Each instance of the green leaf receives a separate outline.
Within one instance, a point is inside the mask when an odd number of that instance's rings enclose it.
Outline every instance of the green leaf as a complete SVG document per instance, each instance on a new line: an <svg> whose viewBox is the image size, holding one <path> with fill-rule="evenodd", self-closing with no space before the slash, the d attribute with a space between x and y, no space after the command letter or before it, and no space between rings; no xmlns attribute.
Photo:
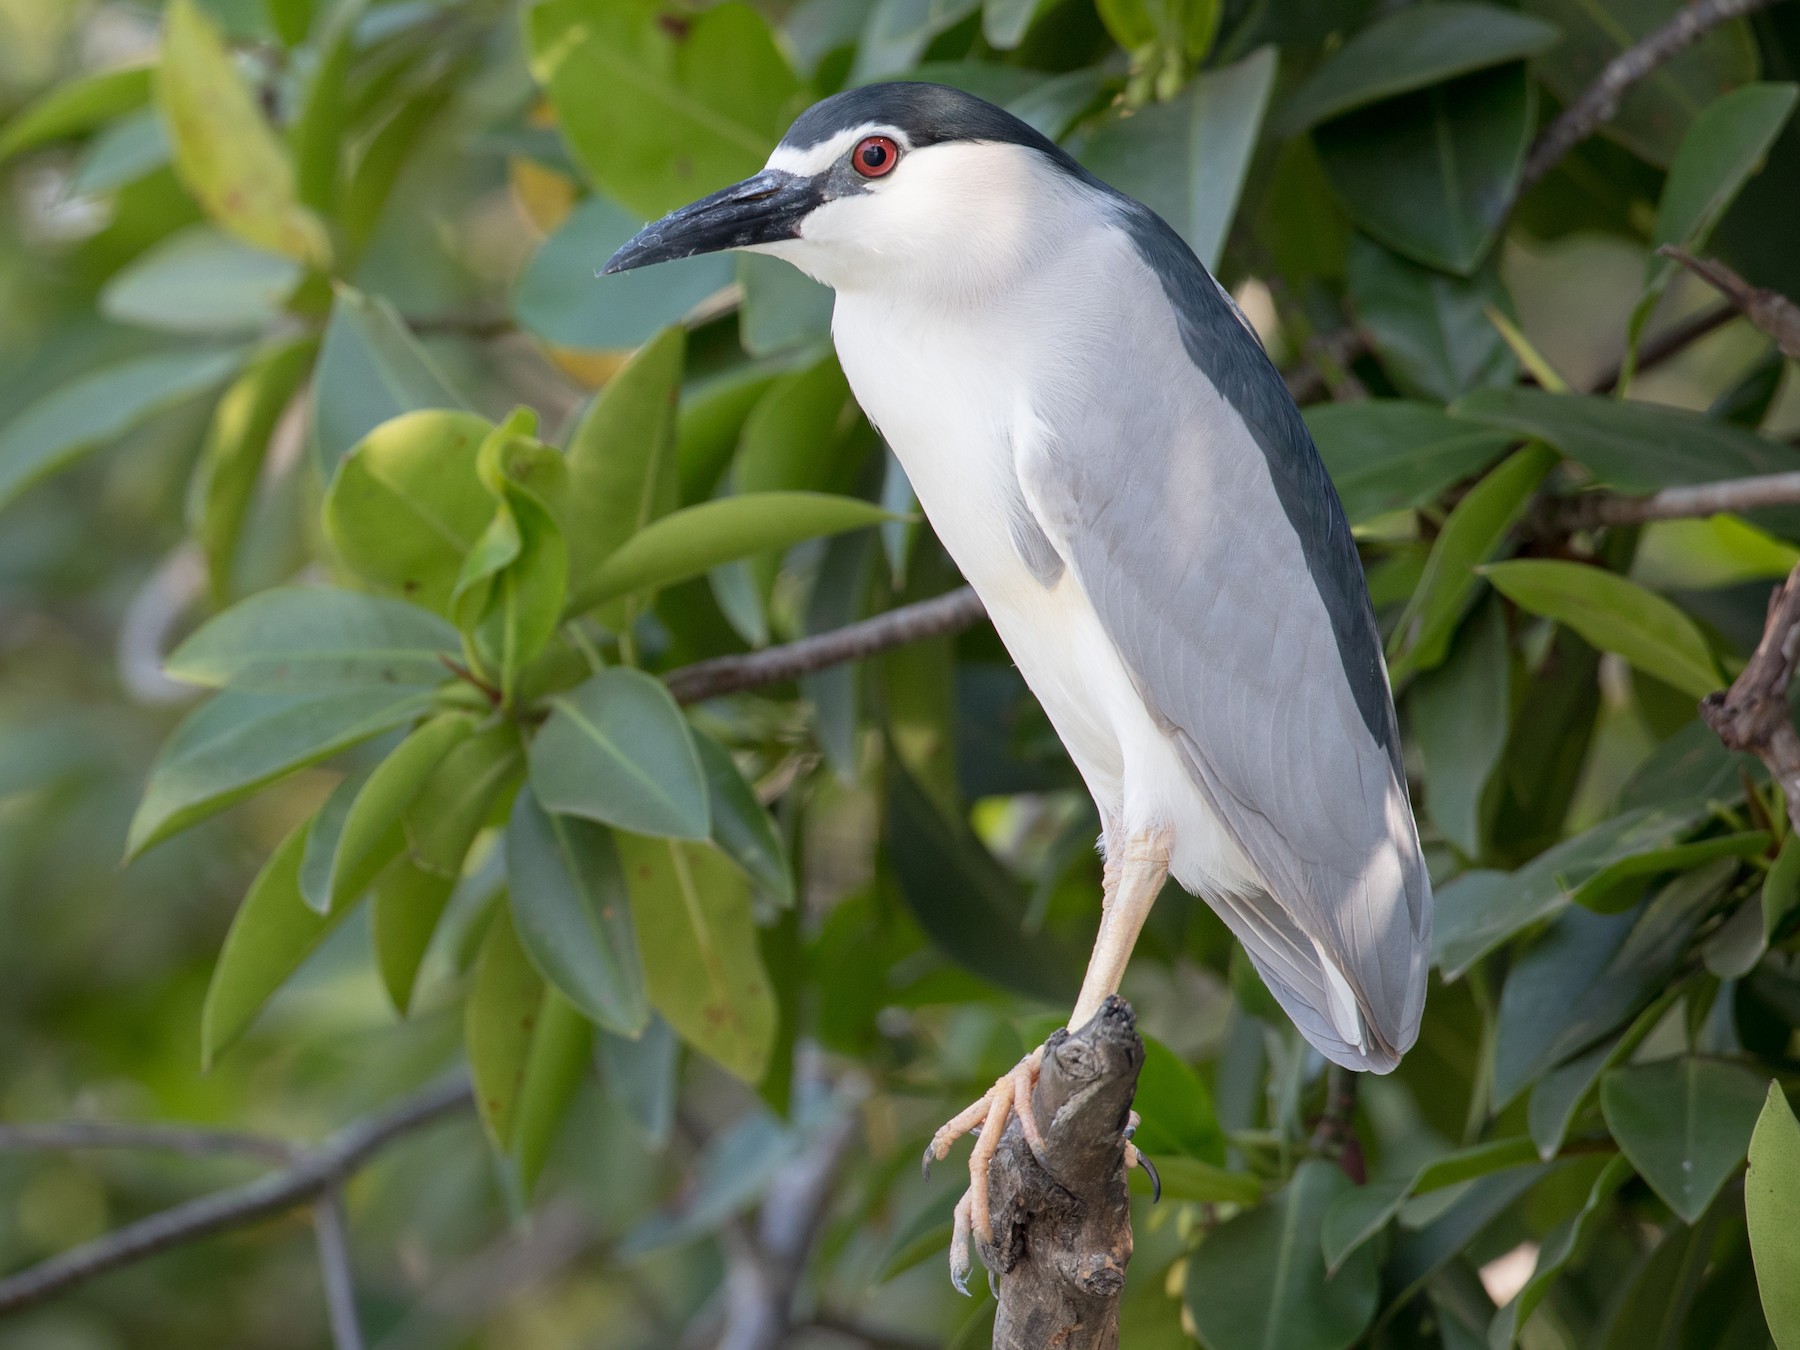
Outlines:
<svg viewBox="0 0 1800 1350"><path fill-rule="evenodd" d="M1697 1223L1729 1176L1742 1164L1765 1099L1765 1080L1746 1068L1721 1061L1688 1056L1612 1070L1601 1079L1601 1103L1607 1126L1637 1171L1686 1224Z"/></svg>
<svg viewBox="0 0 1800 1350"><path fill-rule="evenodd" d="M275 429L310 370L317 347L311 338L303 338L273 347L256 358L218 401L189 484L187 510L189 529L205 556L213 604L223 607L232 593L233 571L241 535Z"/></svg>
<svg viewBox="0 0 1800 1350"><path fill-rule="evenodd" d="M607 1096L634 1121L652 1147L665 1146L673 1130L676 1099L679 1091L680 1043L666 1020L652 1012L643 1033L635 1040L602 1032L598 1038L597 1056Z"/></svg>
<svg viewBox="0 0 1800 1350"><path fill-rule="evenodd" d="M339 284L326 330L313 386L312 409L313 450L323 477L330 482L345 454L385 424L405 414L430 409L462 409L465 405L386 299Z"/></svg>
<svg viewBox="0 0 1800 1350"><path fill-rule="evenodd" d="M744 253L736 259L737 279L744 293L739 312L739 336L745 352L754 357L775 356L801 348L821 345L829 340L835 293L783 260L764 254Z"/></svg>
<svg viewBox="0 0 1800 1350"><path fill-rule="evenodd" d="M754 1084L763 1078L776 1031L777 1006L758 950L747 885L741 873L718 852L707 846L621 834L616 840L627 880L650 1001L683 1039L743 1081Z"/></svg>
<svg viewBox="0 0 1800 1350"><path fill-rule="evenodd" d="M393 599L329 587L279 587L257 593L202 626L178 646L164 664L169 675L197 685L267 692L318 692L378 688L431 688L450 676L439 656L459 650L456 631L427 610Z"/></svg>
<svg viewBox="0 0 1800 1350"><path fill-rule="evenodd" d="M897 751L889 750L885 839L887 859L904 902L935 945L958 964L1003 987L1056 1004L1065 1002L1079 985L1079 966L1045 935L1024 929L1025 904L1018 885L962 820L948 818L904 765Z"/></svg>
<svg viewBox="0 0 1800 1350"><path fill-rule="evenodd" d="M1515 949L1494 1023L1490 1093L1495 1110L1503 1109L1558 1062L1614 1032L1654 1001L1675 977L1695 931L1737 870L1736 859L1717 860L1675 877L1646 902L1627 913L1599 915L1577 905L1565 911L1523 951Z"/></svg>
<svg viewBox="0 0 1800 1350"><path fill-rule="evenodd" d="M1200 73L1175 100L1147 105L1128 116L1113 116L1088 138L1081 153L1084 164L1103 180L1143 202L1174 226L1208 268L1216 266L1230 228L1276 75L1277 57L1274 47L1264 47L1233 65Z"/></svg>
<svg viewBox="0 0 1800 1350"><path fill-rule="evenodd" d="M1800 1229L1793 1220L1800 1211L1800 1126L1779 1082L1771 1082L1749 1146L1749 1169L1745 1184L1745 1210L1763 1309L1771 1336L1779 1350L1796 1350L1800 1345Z"/></svg>
<svg viewBox="0 0 1800 1350"><path fill-rule="evenodd" d="M874 0L858 41L850 78L853 84L864 84L880 78L900 77L918 64L935 38L976 11L982 0Z"/></svg>
<svg viewBox="0 0 1800 1350"><path fill-rule="evenodd" d="M1396 624L1389 643L1390 678L1397 688L1412 673L1433 668L1443 661L1466 604L1481 582L1476 570L1502 546L1555 457L1542 446L1530 445L1516 452L1488 474L1460 500L1445 521L1433 545L1416 590Z"/></svg>
<svg viewBox="0 0 1800 1350"><path fill-rule="evenodd" d="M1589 470L1600 484L1630 493L1650 493L1664 487L1800 469L1800 452L1744 429L1685 409L1592 396L1556 394L1537 389L1480 390L1465 396L1449 407L1453 416L1542 439Z"/></svg>
<svg viewBox="0 0 1800 1350"><path fill-rule="evenodd" d="M226 334L261 331L277 321L303 273L303 267L291 259L242 242L208 225L197 225L175 233L147 250L112 276L100 293L99 308L105 316L117 322L173 332Z"/></svg>
<svg viewBox="0 0 1800 1350"><path fill-rule="evenodd" d="M645 524L673 509L676 502L675 411L684 362L685 332L674 326L664 330L643 347L610 380L578 422L567 447L569 543L571 584L577 586Z"/></svg>
<svg viewBox="0 0 1800 1350"><path fill-rule="evenodd" d="M1628 1159L1617 1156L1608 1162L1593 1182L1580 1211L1548 1232L1539 1246L1532 1275L1520 1292L1497 1312L1489 1329L1488 1350L1509 1350L1517 1343L1519 1333L1560 1273L1587 1246L1612 1196L1632 1174Z"/></svg>
<svg viewBox="0 0 1800 1350"><path fill-rule="evenodd" d="M153 109L126 115L95 135L78 160L69 188L75 195L94 196L112 193L137 184L169 165L171 150L163 120Z"/></svg>
<svg viewBox="0 0 1800 1350"><path fill-rule="evenodd" d="M1193 1158L1175 1155L1156 1158L1155 1163L1162 1178L1163 1194L1170 1199L1207 1204L1231 1204L1252 1207L1264 1197L1262 1183L1254 1176L1239 1172L1230 1172Z"/></svg>
<svg viewBox="0 0 1800 1350"><path fill-rule="evenodd" d="M619 1035L637 1036L650 1019L625 880L610 831L576 817L546 814L528 786L515 797L506 839L508 882L514 925L520 942L544 976L591 1021Z"/></svg>
<svg viewBox="0 0 1800 1350"><path fill-rule="evenodd" d="M518 941L509 915L503 905L495 914L484 938L464 1010L464 1044L472 1075L478 1113L497 1152L509 1153L545 992L545 984Z"/></svg>
<svg viewBox="0 0 1800 1350"><path fill-rule="evenodd" d="M289 135L296 167L297 193L303 203L319 213L331 214L337 204L344 127L346 82L355 47L356 28L367 7L366 0L338 0L315 44L317 57Z"/></svg>
<svg viewBox="0 0 1800 1350"><path fill-rule="evenodd" d="M31 403L0 430L0 508L4 508L29 487L75 462L81 456L113 441L154 414L210 391L234 373L245 359L243 350L213 348L139 357L105 366L69 381Z"/></svg>
<svg viewBox="0 0 1800 1350"><path fill-rule="evenodd" d="M512 298L512 311L527 330L559 346L588 350L627 350L648 342L664 329L677 324L707 300L732 284L736 266L729 252L713 253L661 264L656 267L597 278L596 271L645 223L645 219L597 194L582 201L533 256L522 275Z"/></svg>
<svg viewBox="0 0 1800 1350"><path fill-rule="evenodd" d="M328 915L315 914L301 898L299 880L301 862L311 825L310 820L295 828L280 844L254 880L231 925L209 983L201 1015L202 1071L237 1040L269 999L348 912L345 908Z"/></svg>
<svg viewBox="0 0 1800 1350"><path fill-rule="evenodd" d="M85 134L146 104L151 96L153 69L147 66L132 66L75 78L59 83L15 114L0 130L0 161L45 144Z"/></svg>
<svg viewBox="0 0 1800 1350"><path fill-rule="evenodd" d="M1460 631L1445 663L1419 676L1410 687L1405 704L1408 721L1425 762L1425 805L1433 825L1468 858L1481 855L1489 787L1505 748L1512 713L1511 660L1504 614L1497 602L1483 606Z"/></svg>
<svg viewBox="0 0 1800 1350"><path fill-rule="evenodd" d="M1469 276L1489 252L1516 189L1535 120L1536 92L1520 63L1468 76L1353 113L1318 128L1313 134L1327 178L1352 217L1372 237L1424 265ZM1442 8L1435 4L1401 12L1421 15Z"/></svg>
<svg viewBox="0 0 1800 1350"><path fill-rule="evenodd" d="M1493 256L1471 278L1459 278L1419 266L1355 233L1348 254L1348 283L1351 302L1361 327L1371 336L1378 357L1401 390L1445 402L1475 387L1508 387L1516 380L1519 363L1486 312L1490 307L1510 315L1513 305Z"/></svg>
<svg viewBox="0 0 1800 1350"><path fill-rule="evenodd" d="M1775 863L1766 877L1760 896L1765 940L1772 942L1780 935L1789 916L1800 908L1800 844L1795 841L1800 837L1791 833L1783 843Z"/></svg>
<svg viewBox="0 0 1800 1350"><path fill-rule="evenodd" d="M998 51L1010 51L1016 49L1023 41L1032 24L1041 11L1049 7L1047 0L983 0L983 35L989 46Z"/></svg>
<svg viewBox="0 0 1800 1350"><path fill-rule="evenodd" d="M286 775L416 717L429 706L431 694L412 689L380 690L365 689L318 695L282 694L224 691L207 700L178 726L160 751L128 833L127 859Z"/></svg>
<svg viewBox="0 0 1800 1350"><path fill-rule="evenodd" d="M323 513L326 533L341 559L365 581L397 592L418 605L446 614L463 559L493 516L494 503L481 486L475 467L478 450L492 426L474 414L435 411L406 414L375 428L345 456L324 498Z"/></svg>
<svg viewBox="0 0 1800 1350"><path fill-rule="evenodd" d="M712 841L745 872L761 891L785 909L796 902L792 865L774 823L739 770L730 753L710 736L696 730L693 737L707 782Z"/></svg>
<svg viewBox="0 0 1800 1350"><path fill-rule="evenodd" d="M567 500L567 470L561 453L534 440L535 414L521 408L485 439L477 454L477 475L496 507L493 516L463 561L451 599L452 618L469 638L482 668L496 675L504 699L510 704L519 671L540 653L557 628L567 588L568 550L555 515Z"/></svg>
<svg viewBox="0 0 1800 1350"><path fill-rule="evenodd" d="M1134 1104L1142 1120L1133 1141L1160 1165L1166 1157L1185 1156L1222 1170L1226 1164L1226 1141L1214 1108L1212 1096L1201 1078L1187 1062L1157 1039L1145 1037L1145 1059L1141 1069Z"/></svg>
<svg viewBox="0 0 1800 1350"><path fill-rule="evenodd" d="M532 72L548 93L573 152L606 193L649 219L759 170L803 99L799 82L780 53L765 21L746 5L726 2L669 24L649 0L625 0L598 6L579 0L544 0L527 13Z"/></svg>
<svg viewBox="0 0 1800 1350"><path fill-rule="evenodd" d="M1353 402L1316 404L1305 409L1303 415L1352 524L1362 523L1388 512L1419 507L1435 501L1442 492L1501 458L1511 439L1504 433L1472 430L1431 404L1394 399L1372 399Z"/></svg>
<svg viewBox="0 0 1800 1350"><path fill-rule="evenodd" d="M1433 941L1435 959L1447 979L1457 978L1484 955L1521 930L1566 909L1584 885L1604 878L1609 868L1628 859L1674 848L1711 816L1710 807L1704 800L1676 805L1639 807L1622 813L1551 848L1511 874L1482 870L1466 872L1439 890L1435 898Z"/></svg>
<svg viewBox="0 0 1800 1350"><path fill-rule="evenodd" d="M320 913L349 902L366 891L383 869L407 847L402 817L445 756L476 729L473 715L447 712L425 721L364 777L345 780L339 790L353 789L348 804L341 803L342 817L334 832L324 829L326 816L323 810L308 849L307 864L302 873L302 888L309 904Z"/></svg>
<svg viewBox="0 0 1800 1350"><path fill-rule="evenodd" d="M418 970L462 869L466 853L496 805L515 782L521 757L517 729L502 723L456 742L435 766L400 815L408 850L376 876L372 926L377 965L394 1008L404 1015L410 1008Z"/></svg>
<svg viewBox="0 0 1800 1350"><path fill-rule="evenodd" d="M172 0L166 9L157 97L174 152L175 167L182 180L214 221L249 243L317 267L329 265L332 249L323 225L297 198L294 170L280 142L264 118L255 96L240 76L226 42L193 0Z"/></svg>
<svg viewBox="0 0 1800 1350"><path fill-rule="evenodd" d="M550 700L551 716L530 744L531 782L539 800L550 812L576 816L640 833L694 840L707 839L710 827L707 787L693 739L678 708L660 681L639 671L612 667Z"/></svg>
<svg viewBox="0 0 1800 1350"><path fill-rule="evenodd" d="M1379 1291L1375 1260L1367 1250L1354 1253L1334 1277L1327 1277L1319 1236L1325 1213L1352 1184L1335 1165L1315 1158L1300 1162L1287 1186L1263 1205L1235 1216L1208 1234L1188 1260L1184 1304L1203 1342L1212 1350L1347 1350L1361 1335L1375 1313Z"/></svg>
<svg viewBox="0 0 1800 1350"><path fill-rule="evenodd" d="M1421 1167L1407 1181L1372 1183L1341 1192L1325 1210L1319 1229L1320 1246L1327 1271L1334 1274L1397 1215L1408 1199L1538 1160L1535 1147L1529 1138L1513 1137L1483 1143L1442 1156Z"/></svg>
<svg viewBox="0 0 1800 1350"><path fill-rule="evenodd" d="M546 989L533 1035L523 1081L513 1111L512 1146L521 1195L528 1201L582 1080L589 1074L593 1029L577 1008L554 989Z"/></svg>
<svg viewBox="0 0 1800 1350"><path fill-rule="evenodd" d="M641 591L666 587L699 575L719 565L768 550L785 549L804 540L870 526L891 518L891 514L861 499L810 492L742 493L681 509L651 523L620 547L578 587L568 611L576 615L611 600Z"/></svg>
<svg viewBox="0 0 1800 1350"><path fill-rule="evenodd" d="M1492 564L1479 570L1504 595L1524 609L1568 625L1595 648L1616 653L1637 668L1699 699L1724 685L1715 660L1696 624L1672 603L1624 577L1594 565L1535 559Z"/></svg>
<svg viewBox="0 0 1800 1350"><path fill-rule="evenodd" d="M1714 1209L1693 1226L1670 1224L1653 1251L1626 1274L1613 1298L1608 1300L1611 1312L1592 1340L1602 1350L1676 1350L1684 1344L1683 1328L1692 1313L1718 1237L1721 1212Z"/></svg>
<svg viewBox="0 0 1800 1350"><path fill-rule="evenodd" d="M1749 23L1740 17L1718 27L1699 42L1656 64L1624 93L1613 116L1603 120L1597 130L1658 167L1668 167L1695 116L1723 92L1756 78L1758 59ZM1565 106L1585 91L1600 70L1623 51L1673 19L1680 7L1679 0L1527 0L1525 8L1561 29L1563 41L1537 58L1533 72Z"/></svg>

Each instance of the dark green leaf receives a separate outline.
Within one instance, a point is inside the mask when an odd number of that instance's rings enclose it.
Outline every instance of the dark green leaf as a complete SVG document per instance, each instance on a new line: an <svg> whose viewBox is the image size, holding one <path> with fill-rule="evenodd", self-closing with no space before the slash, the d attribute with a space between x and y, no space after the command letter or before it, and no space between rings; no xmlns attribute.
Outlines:
<svg viewBox="0 0 1800 1350"><path fill-rule="evenodd" d="M774 823L726 749L705 733L695 732L694 739L707 781L712 841L745 872L760 890L784 908L795 902L793 869Z"/></svg>
<svg viewBox="0 0 1800 1350"><path fill-rule="evenodd" d="M228 691L215 695L188 716L171 735L158 756L128 834L127 857L132 859L157 842L240 800L287 773L313 763L414 718L429 706L430 695L414 689L366 689L319 695L276 694Z"/></svg>
<svg viewBox="0 0 1800 1350"><path fill-rule="evenodd" d="M627 880L651 1004L688 1043L749 1084L763 1078L776 1031L777 1009L756 942L747 882L727 859L709 846L623 834L616 839Z"/></svg>
<svg viewBox="0 0 1800 1350"><path fill-rule="evenodd" d="M692 737L677 706L659 681L634 669L610 668L551 700L552 714L531 744L531 782L544 808L641 833L695 840L708 838L710 827L707 786Z"/></svg>
<svg viewBox="0 0 1800 1350"><path fill-rule="evenodd" d="M1553 25L1509 9L1473 3L1440 3L1389 12L1352 37L1322 62L1282 106L1277 122L1281 135L1291 136L1354 109L1443 82L1454 77L1537 54L1554 45L1559 34Z"/></svg>
<svg viewBox="0 0 1800 1350"><path fill-rule="evenodd" d="M1134 1106L1142 1120L1133 1142L1160 1164L1164 1158L1175 1155L1184 1156L1223 1170L1226 1164L1225 1138L1216 1116L1210 1092L1191 1066L1157 1039L1145 1037L1145 1060L1140 1072Z"/></svg>
<svg viewBox="0 0 1800 1350"><path fill-rule="evenodd" d="M1535 119L1535 91L1520 64L1468 76L1359 111L1318 128L1314 134L1325 173L1354 220L1372 237L1426 265L1468 276L1481 263L1500 228L1519 179ZM1422 14L1441 5L1402 13Z"/></svg>
<svg viewBox="0 0 1800 1350"><path fill-rule="evenodd" d="M1602 1350L1675 1350L1683 1344L1682 1330L1691 1313L1717 1237L1721 1214L1715 1210L1693 1226L1669 1225L1654 1250L1627 1276L1610 1302L1611 1315L1593 1341Z"/></svg>
<svg viewBox="0 0 1800 1350"><path fill-rule="evenodd" d="M1794 1221L1800 1210L1800 1126L1779 1082L1771 1082L1749 1146L1749 1169L1745 1184L1745 1208L1761 1299L1770 1332L1779 1350L1791 1350L1800 1345L1800 1228Z"/></svg>
<svg viewBox="0 0 1800 1350"><path fill-rule="evenodd" d="M199 349L129 359L82 375L38 398L0 429L0 509L8 505L28 487L73 463L79 457L112 441L153 414L200 395L225 381L244 362L242 349Z"/></svg>
<svg viewBox="0 0 1800 1350"><path fill-rule="evenodd" d="M322 475L330 482L345 454L392 419L425 409L459 409L465 406L388 301L339 284L321 351L312 393L312 444Z"/></svg>
<svg viewBox="0 0 1800 1350"><path fill-rule="evenodd" d="M1305 420L1353 524L1359 524L1391 511L1418 507L1434 501L1443 491L1499 459L1511 440L1504 432L1474 432L1431 404L1398 400L1376 399L1354 402L1318 404L1304 409Z"/></svg>
<svg viewBox="0 0 1800 1350"><path fill-rule="evenodd" d="M479 448L492 426L470 413L434 411L406 414L376 428L345 457L327 492L323 512L326 532L342 560L363 579L396 592L414 603L445 614L464 558L492 517L495 503L482 488L474 466Z"/></svg>
<svg viewBox="0 0 1800 1350"><path fill-rule="evenodd" d="M720 564L768 550L786 548L805 540L870 526L891 518L889 513L861 499L810 492L773 492L736 495L679 510L648 525L612 554L580 587L568 608L577 614L613 599L691 579Z"/></svg>
<svg viewBox="0 0 1800 1350"><path fill-rule="evenodd" d="M1357 234L1352 237L1348 258L1349 296L1361 326L1369 335L1384 367L1403 391L1445 402L1475 387L1510 387L1518 374L1518 361L1485 311L1490 308L1511 315L1512 303L1493 257L1468 279L1450 276L1411 262Z"/></svg>
<svg viewBox="0 0 1800 1350"><path fill-rule="evenodd" d="M455 630L427 610L388 598L328 587L279 587L256 594L202 626L176 648L165 664L170 676L198 685L267 692L318 692L375 688L431 688L450 676L439 657L460 650Z"/></svg>
<svg viewBox="0 0 1800 1350"><path fill-rule="evenodd" d="M1130 116L1112 118L1086 141L1081 155L1085 165L1111 185L1143 201L1177 229L1206 265L1216 266L1234 215L1276 72L1276 52L1265 47L1236 64L1200 74L1172 102L1148 104Z"/></svg>
<svg viewBox="0 0 1800 1350"><path fill-rule="evenodd" d="M577 818L545 813L528 786L516 795L506 837L508 881L514 924L520 942L544 976L589 1019L618 1035L635 1036L643 1031L649 1016L625 879L608 829Z"/></svg>
<svg viewBox="0 0 1800 1350"><path fill-rule="evenodd" d="M1744 1160L1766 1095L1765 1080L1742 1066L1689 1056L1613 1070L1601 1080L1601 1100L1607 1126L1638 1172L1685 1223L1696 1224L1726 1180Z"/></svg>
<svg viewBox="0 0 1800 1350"><path fill-rule="evenodd" d="M737 277L744 294L739 314L740 338L746 352L756 357L777 355L798 348L819 345L828 340L835 294L779 258L758 254L742 254L737 261Z"/></svg>
<svg viewBox="0 0 1800 1350"><path fill-rule="evenodd" d="M1334 1277L1327 1277L1319 1240L1320 1225L1332 1203L1352 1185L1333 1163L1311 1158L1301 1163L1286 1187L1262 1205L1238 1215L1209 1233L1187 1263L1185 1305L1204 1343L1213 1350L1345 1350L1357 1341L1375 1313L1379 1294L1376 1264L1368 1251L1355 1253Z"/></svg>
<svg viewBox="0 0 1800 1350"><path fill-rule="evenodd" d="M1613 1194L1632 1175L1629 1161L1617 1156L1607 1163L1591 1186L1580 1211L1551 1230L1539 1246L1532 1275L1522 1289L1496 1313L1488 1338L1489 1350L1509 1350L1517 1343L1518 1334L1560 1273L1588 1242Z"/></svg>

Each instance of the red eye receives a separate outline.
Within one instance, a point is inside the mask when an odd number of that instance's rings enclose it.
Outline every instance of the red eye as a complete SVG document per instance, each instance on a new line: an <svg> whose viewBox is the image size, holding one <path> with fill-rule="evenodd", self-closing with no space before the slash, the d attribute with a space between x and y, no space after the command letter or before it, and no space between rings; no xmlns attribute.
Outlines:
<svg viewBox="0 0 1800 1350"><path fill-rule="evenodd" d="M900 157L899 147L892 139L882 136L869 136L860 141L852 153L851 162L857 172L866 178L879 178L891 172Z"/></svg>

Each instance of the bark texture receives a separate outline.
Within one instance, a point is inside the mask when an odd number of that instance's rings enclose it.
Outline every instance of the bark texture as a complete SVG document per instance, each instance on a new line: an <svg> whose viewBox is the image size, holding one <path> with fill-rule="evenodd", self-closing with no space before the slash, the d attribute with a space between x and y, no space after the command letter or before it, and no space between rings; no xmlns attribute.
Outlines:
<svg viewBox="0 0 1800 1350"><path fill-rule="evenodd" d="M1048 1042L1037 1087L1030 1104L1045 1142L1047 1171L1032 1155L1016 1119L1011 1120L990 1171L994 1242L981 1248L982 1260L997 1282L999 1303L993 1342L995 1350L1117 1350L1119 1302L1133 1245L1124 1155L1126 1124L1145 1052L1129 1004L1114 996L1077 1032L1058 1031Z"/></svg>

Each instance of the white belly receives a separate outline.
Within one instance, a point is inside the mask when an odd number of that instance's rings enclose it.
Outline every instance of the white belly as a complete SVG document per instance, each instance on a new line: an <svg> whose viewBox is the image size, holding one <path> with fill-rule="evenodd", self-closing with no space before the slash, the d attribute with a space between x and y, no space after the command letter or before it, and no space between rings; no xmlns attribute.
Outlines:
<svg viewBox="0 0 1800 1350"><path fill-rule="evenodd" d="M1033 417L1013 392L1026 388L1030 349L976 329L919 321L865 296L839 293L832 329L842 365L856 398L897 455L937 536L983 602L999 635L1069 751L1099 808L1109 842L1154 828L1174 826L1172 873L1190 891L1217 894L1254 884L1254 872L1198 791L1170 740L1154 722L1072 568L1047 587L1032 572L1011 541L1008 510L1018 491L1013 455L1019 437L1032 434Z"/></svg>

